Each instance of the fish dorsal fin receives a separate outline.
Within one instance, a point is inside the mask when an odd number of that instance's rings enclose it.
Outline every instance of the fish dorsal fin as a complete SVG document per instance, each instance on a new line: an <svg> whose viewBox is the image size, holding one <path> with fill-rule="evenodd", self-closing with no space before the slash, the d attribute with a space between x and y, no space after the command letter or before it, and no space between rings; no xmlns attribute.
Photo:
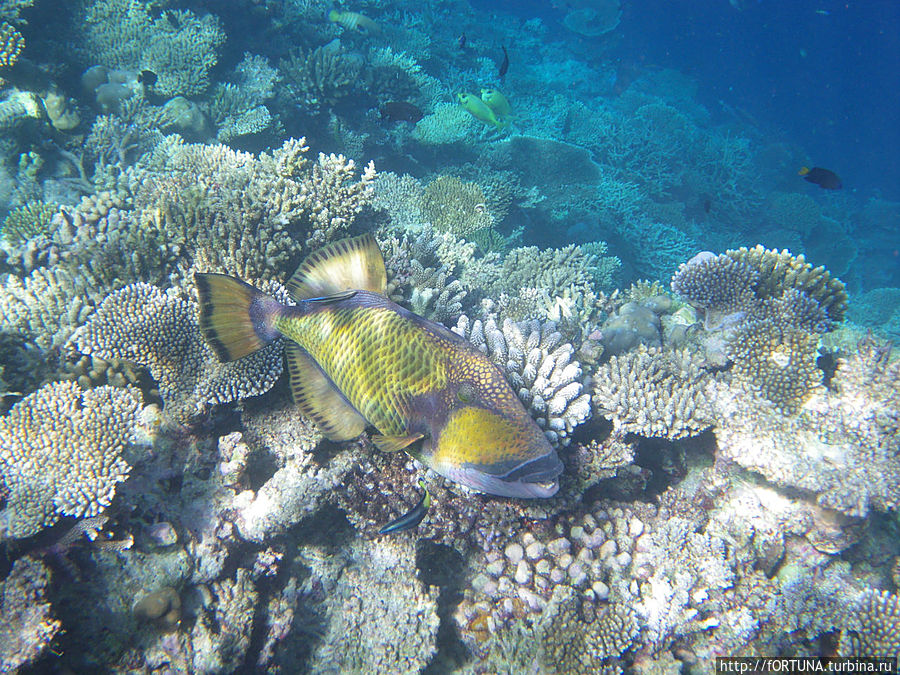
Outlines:
<svg viewBox="0 0 900 675"><path fill-rule="evenodd" d="M386 284L386 271L383 257L377 242L372 234L367 234L334 242L310 254L285 285L293 298L299 300L328 296L348 290L366 290L384 295Z"/></svg>
<svg viewBox="0 0 900 675"><path fill-rule="evenodd" d="M329 440L336 441L350 440L360 435L367 424L365 419L350 405L316 363L303 349L293 342L286 341L286 356L292 394L295 402L305 415L314 421Z"/></svg>
<svg viewBox="0 0 900 675"><path fill-rule="evenodd" d="M379 450L389 453L403 450L424 437L424 434L419 433L405 436L386 436L376 434L372 436L372 441Z"/></svg>

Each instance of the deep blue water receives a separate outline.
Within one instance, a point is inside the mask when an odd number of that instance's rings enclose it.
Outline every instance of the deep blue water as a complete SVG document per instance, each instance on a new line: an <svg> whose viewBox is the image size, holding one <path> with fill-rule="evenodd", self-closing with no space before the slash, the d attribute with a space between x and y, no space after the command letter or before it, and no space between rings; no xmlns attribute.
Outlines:
<svg viewBox="0 0 900 675"><path fill-rule="evenodd" d="M713 113L723 110L719 101L747 113L769 133L801 146L815 165L831 168L842 176L845 187L865 197L874 194L893 200L900 200L900 123L900 2L885 0L842 2L835 0L741 0L738 10L727 0L622 0L623 14L614 55L644 65L674 68L699 80L699 97ZM566 3L532 0L471 0L475 7L516 13L524 17L540 16L551 24L559 21Z"/></svg>

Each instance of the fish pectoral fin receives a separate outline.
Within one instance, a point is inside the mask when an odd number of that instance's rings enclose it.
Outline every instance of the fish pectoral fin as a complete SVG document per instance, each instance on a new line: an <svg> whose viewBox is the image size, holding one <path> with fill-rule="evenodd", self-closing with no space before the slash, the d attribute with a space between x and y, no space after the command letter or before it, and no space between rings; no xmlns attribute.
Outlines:
<svg viewBox="0 0 900 675"><path fill-rule="evenodd" d="M327 438L333 441L349 440L358 437L364 429L367 423L360 413L349 403L306 351L291 341L286 341L286 357L290 380L290 385L294 401L306 416L313 420Z"/></svg>
<svg viewBox="0 0 900 675"><path fill-rule="evenodd" d="M391 453L399 451L407 448L418 440L424 438L424 434L420 433L404 436L387 436L376 434L372 436L372 441L380 451Z"/></svg>
<svg viewBox="0 0 900 675"><path fill-rule="evenodd" d="M304 261L286 284L287 290L294 299L301 300L326 297L351 289L365 290L384 295L387 281L383 256L376 240L370 232L363 235L334 242L310 254Z"/></svg>

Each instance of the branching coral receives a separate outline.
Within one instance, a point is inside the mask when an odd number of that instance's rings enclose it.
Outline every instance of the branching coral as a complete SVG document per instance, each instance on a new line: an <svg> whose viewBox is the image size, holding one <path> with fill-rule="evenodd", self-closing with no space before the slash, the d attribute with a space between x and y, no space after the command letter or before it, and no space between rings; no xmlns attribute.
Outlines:
<svg viewBox="0 0 900 675"><path fill-rule="evenodd" d="M605 666L604 661L617 658L633 645L640 631L636 613L624 603L617 602L594 607L589 600L583 600L572 588L562 587L552 603L538 631L542 652L542 660L549 673L580 675L596 673ZM590 620L586 619L585 614L590 614Z"/></svg>
<svg viewBox="0 0 900 675"><path fill-rule="evenodd" d="M49 234L52 216L59 210L58 205L41 202L32 202L15 209L5 218L0 231L4 239L14 245L18 245L35 236Z"/></svg>
<svg viewBox="0 0 900 675"><path fill-rule="evenodd" d="M796 289L817 302L825 311L832 322L839 322L843 319L847 306L848 297L843 283L822 267L813 268L805 259L803 255L793 256L787 251L766 250L761 244L751 249L743 248L726 251L725 255L738 262L744 262L759 274L759 282L755 292L762 299L779 296L788 289Z"/></svg>
<svg viewBox="0 0 900 675"><path fill-rule="evenodd" d="M262 104L274 95L274 86L280 78L276 70L270 66L264 57L247 54L237 66L231 82L215 85L210 106L210 116L218 130L217 139L221 142L227 142L237 137L262 132L272 124L273 119L268 109Z"/></svg>
<svg viewBox="0 0 900 675"><path fill-rule="evenodd" d="M126 478L130 468L121 455L133 432L141 402L140 394L135 390L104 386L84 391L74 382L58 382L44 387L16 403L5 418L0 419L0 473L10 494L3 516L5 536L16 538L27 537L54 523L61 515L94 516L112 501L117 484Z"/></svg>
<svg viewBox="0 0 900 675"><path fill-rule="evenodd" d="M847 621L841 633L838 653L845 656L864 656L895 658L900 654L900 595L868 588L859 594L846 614Z"/></svg>
<svg viewBox="0 0 900 675"><path fill-rule="evenodd" d="M167 10L154 19L150 15L148 7L136 0L94 0L85 9L76 40L83 59L89 65L98 63L109 67L129 70L135 73L148 69L159 76L154 88L158 94L169 97L179 95L190 96L202 93L207 87L209 70L217 63L217 51L226 38L219 20L210 13L200 17L187 10Z"/></svg>
<svg viewBox="0 0 900 675"><path fill-rule="evenodd" d="M280 375L282 366L280 344L274 344L251 356L231 363L221 363L201 335L197 318L198 312L196 304L173 291L167 293L151 285L140 283L127 286L109 295L88 321L71 339L78 351L105 359L124 359L147 367L158 384L167 415L171 420L182 421L204 410L207 405L224 403L260 394L268 390Z"/></svg>
<svg viewBox="0 0 900 675"><path fill-rule="evenodd" d="M745 385L773 403L779 412L789 415L795 413L822 380L822 373L817 366L817 336L801 328L790 326L781 326L772 321L760 320L750 320L741 325L728 343L726 351L734 363L733 372L744 381Z"/></svg>
<svg viewBox="0 0 900 675"><path fill-rule="evenodd" d="M733 260L729 257L705 251L696 255L687 262L681 265L671 281L672 290L697 308L705 312L705 321L707 329L717 328L734 320L743 318L756 307L758 300L755 290L760 274L746 263Z"/></svg>
<svg viewBox="0 0 900 675"><path fill-rule="evenodd" d="M742 387L720 388L715 397L717 424L715 431L720 455L762 475L776 484L798 488L815 493L818 503L852 516L864 516L870 509L887 510L900 506L900 455L897 434L900 405L900 368L883 358L884 351L864 346L860 352L841 362L831 384L833 391L817 388L795 416L787 417L774 411L774 404L746 393Z"/></svg>
<svg viewBox="0 0 900 675"><path fill-rule="evenodd" d="M453 275L454 267L472 254L473 246L459 240L451 233L437 233L430 227L426 227L417 236L405 235L402 240L392 237L385 242L384 248L389 278L387 293L393 300L432 320L442 322L453 322L461 313L466 290Z"/></svg>
<svg viewBox="0 0 900 675"><path fill-rule="evenodd" d="M568 445L573 428L590 417L590 394L584 392L581 365L573 359L575 350L570 343L564 343L553 322L531 321L516 323L505 319L501 328L493 319L471 321L467 316L463 315L453 330L488 355L507 376L513 387L553 444Z"/></svg>
<svg viewBox="0 0 900 675"><path fill-rule="evenodd" d="M713 412L707 388L713 377L696 356L687 350L670 350L650 349L642 347L613 358L599 368L594 378L593 402L602 414L612 417L617 426L625 431L647 437L663 437L671 440L696 435L714 424Z"/></svg>
<svg viewBox="0 0 900 675"><path fill-rule="evenodd" d="M316 113L323 109L328 109L352 93L359 77L360 63L339 47L339 43L335 42L314 49L308 52L295 51L279 62L279 69L283 76L287 95L294 104L299 101L306 112Z"/></svg>

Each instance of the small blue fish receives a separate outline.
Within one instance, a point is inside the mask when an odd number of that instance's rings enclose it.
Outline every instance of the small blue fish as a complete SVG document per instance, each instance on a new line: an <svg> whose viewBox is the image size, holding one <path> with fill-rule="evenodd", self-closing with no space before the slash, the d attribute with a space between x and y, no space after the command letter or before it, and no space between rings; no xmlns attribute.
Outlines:
<svg viewBox="0 0 900 675"><path fill-rule="evenodd" d="M379 534L386 534L403 531L414 528L423 520L431 503L431 498L423 480L419 478L418 483L424 492L422 497L418 502L410 511L387 524L379 530Z"/></svg>

